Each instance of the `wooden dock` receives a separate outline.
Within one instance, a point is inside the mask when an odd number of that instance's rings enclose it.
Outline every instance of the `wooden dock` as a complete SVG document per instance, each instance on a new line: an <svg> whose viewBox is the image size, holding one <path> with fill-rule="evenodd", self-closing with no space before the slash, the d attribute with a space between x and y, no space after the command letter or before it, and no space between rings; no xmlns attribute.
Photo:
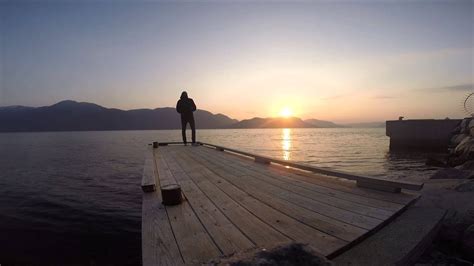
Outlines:
<svg viewBox="0 0 474 266"><path fill-rule="evenodd" d="M385 225L418 198L417 194L405 192L406 189L419 190L423 184L397 182L377 178L363 177L265 157L209 144L197 146L171 145L160 143L157 149L150 150L146 160L142 183L143 192L142 237L142 249L143 265L172 265L204 263L216 258L255 248L270 248L280 244L295 242L307 244L318 253L328 258L332 258L359 242ZM185 199L180 205L162 206L160 187L171 184L180 184Z"/></svg>

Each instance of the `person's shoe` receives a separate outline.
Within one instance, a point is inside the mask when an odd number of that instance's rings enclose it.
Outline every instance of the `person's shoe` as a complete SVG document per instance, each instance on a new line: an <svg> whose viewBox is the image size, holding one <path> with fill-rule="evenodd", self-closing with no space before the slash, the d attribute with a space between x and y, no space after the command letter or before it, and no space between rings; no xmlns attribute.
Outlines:
<svg viewBox="0 0 474 266"><path fill-rule="evenodd" d="M193 141L192 146L199 146L199 144L195 142L194 143Z"/></svg>
<svg viewBox="0 0 474 266"><path fill-rule="evenodd" d="M187 142L184 142L184 146L187 146Z"/></svg>

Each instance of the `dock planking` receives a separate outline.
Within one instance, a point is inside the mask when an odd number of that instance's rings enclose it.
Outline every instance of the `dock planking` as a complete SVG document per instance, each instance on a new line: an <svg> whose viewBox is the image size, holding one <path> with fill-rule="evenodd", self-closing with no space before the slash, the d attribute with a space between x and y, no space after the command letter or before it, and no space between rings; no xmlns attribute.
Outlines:
<svg viewBox="0 0 474 266"><path fill-rule="evenodd" d="M349 248L386 224L417 198L416 194L381 192L359 187L352 182L346 182L311 173L289 169L271 164L263 164L232 153L203 146L160 145L153 152L156 182L156 191L144 190L143 201L142 234L143 265L174 265L203 263L223 255L229 255L254 248L269 248L283 243L296 242L308 244L317 252L328 257L332 257ZM185 199L182 204L174 206L165 206L161 204L160 186L167 184L180 184ZM143 172L150 184L150 169ZM147 161L147 168L151 164Z"/></svg>

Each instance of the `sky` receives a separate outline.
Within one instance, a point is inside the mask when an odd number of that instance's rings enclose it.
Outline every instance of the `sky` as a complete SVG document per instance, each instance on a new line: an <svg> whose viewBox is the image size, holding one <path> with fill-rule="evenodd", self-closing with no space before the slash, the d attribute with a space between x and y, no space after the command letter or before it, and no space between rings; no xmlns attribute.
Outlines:
<svg viewBox="0 0 474 266"><path fill-rule="evenodd" d="M466 117L462 104L466 95L473 91L474 75L474 1L358 1L262 2L242 1L214 2L192 1L188 2L128 1L65 1L0 1L0 106L16 105L45 106L67 99L96 103L109 108L132 109L174 106L182 90L186 90L200 108L215 113L222 113L237 119L278 116L284 110L302 118L313 118L342 122L385 121L403 116L408 119L426 118Z"/></svg>

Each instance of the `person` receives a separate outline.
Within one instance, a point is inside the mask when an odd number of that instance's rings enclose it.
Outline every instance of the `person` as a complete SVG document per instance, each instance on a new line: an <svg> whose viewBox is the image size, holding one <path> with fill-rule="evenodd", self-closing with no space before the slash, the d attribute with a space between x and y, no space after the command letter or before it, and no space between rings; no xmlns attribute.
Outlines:
<svg viewBox="0 0 474 266"><path fill-rule="evenodd" d="M177 112L181 114L182 136L183 141L184 145L187 145L186 134L186 128L188 123L189 123L192 131L192 144L195 145L196 143L196 137L195 122L193 114L194 111L196 111L196 106L193 100L194 99L188 98L187 91L183 91L179 100L178 100L176 108Z"/></svg>

